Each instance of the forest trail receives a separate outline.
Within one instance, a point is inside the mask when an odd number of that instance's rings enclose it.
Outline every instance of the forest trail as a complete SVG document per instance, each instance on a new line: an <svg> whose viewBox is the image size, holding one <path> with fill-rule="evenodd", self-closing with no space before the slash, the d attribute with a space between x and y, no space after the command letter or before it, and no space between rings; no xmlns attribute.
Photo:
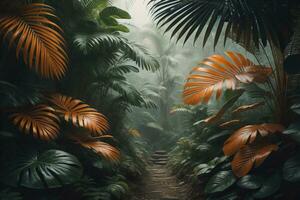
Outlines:
<svg viewBox="0 0 300 200"><path fill-rule="evenodd" d="M156 151L152 156L151 160L152 164L147 167L149 173L144 179L144 183L139 189L136 193L137 193L133 200L187 200L188 189L184 182L180 182L175 176L171 175L170 170L166 166L168 160L168 156L166 151Z"/></svg>

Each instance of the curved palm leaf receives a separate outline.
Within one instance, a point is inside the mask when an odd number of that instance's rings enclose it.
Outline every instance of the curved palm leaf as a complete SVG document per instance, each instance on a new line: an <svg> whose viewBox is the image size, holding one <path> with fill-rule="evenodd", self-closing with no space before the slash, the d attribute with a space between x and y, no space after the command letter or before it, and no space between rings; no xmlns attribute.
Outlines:
<svg viewBox="0 0 300 200"><path fill-rule="evenodd" d="M48 98L50 102L54 104L55 111L61 116L68 122L71 121L73 124L87 129L93 133L97 135L101 134L109 129L109 125L107 120L105 116L97 111L96 109L90 107L89 105L85 104L80 100L70 97L58 94L53 94L55 95L52 95Z"/></svg>
<svg viewBox="0 0 300 200"><path fill-rule="evenodd" d="M282 125L278 124L262 124L258 125L251 125L245 126L236 131L232 136L225 141L223 149L225 155L232 155L238 151L243 146L246 144L250 144L254 142L258 134L264 137L270 134L278 133L284 131L284 127Z"/></svg>
<svg viewBox="0 0 300 200"><path fill-rule="evenodd" d="M224 104L219 111L215 114L203 120L202 121L209 124L215 123L217 121L221 119L228 109L232 107L237 100L241 97L244 92L244 90L240 90L239 92L232 97L226 102Z"/></svg>
<svg viewBox="0 0 300 200"><path fill-rule="evenodd" d="M236 90L239 82L246 83L250 83L255 82L262 83L266 81L268 77L272 72L271 68L256 65L242 55L238 53L234 52L226 52L227 57L220 55L214 55L207 58L199 64L201 65L194 68L189 76L184 88L183 96L186 104L190 104L194 105L200 102L208 102L212 96L215 91L217 99L221 97L224 85L227 89Z"/></svg>
<svg viewBox="0 0 300 200"><path fill-rule="evenodd" d="M118 161L120 158L120 154L119 150L107 143L100 141L96 138L91 137L87 135L73 134L69 136L69 138L85 148L92 150L101 156L103 156L105 159L113 161Z"/></svg>
<svg viewBox="0 0 300 200"><path fill-rule="evenodd" d="M221 128L225 128L223 129L230 128L232 126L239 124L240 124L241 120L237 119L233 119L235 120L231 120L223 123L218 126Z"/></svg>
<svg viewBox="0 0 300 200"><path fill-rule="evenodd" d="M143 69L150 71L156 71L159 67L160 66L158 61L152 56L150 55L146 49L139 45L131 42L126 42L128 43L124 43L121 47L122 53L123 51L123 56L122 56L124 60L129 59L133 61L140 67Z"/></svg>
<svg viewBox="0 0 300 200"><path fill-rule="evenodd" d="M59 130L59 120L58 116L55 115L55 110L51 107L44 105L37 105L24 111L12 114L11 117L12 119L14 124L18 126L21 131L27 133L32 133L34 137L41 138L39 139L46 140L50 140L54 139L58 136Z"/></svg>
<svg viewBox="0 0 300 200"><path fill-rule="evenodd" d="M171 31L171 38L177 35L177 41L185 36L184 43L194 35L194 43L206 27L206 30L204 35L203 46L205 45L213 31L216 30L216 33L214 37L214 46L216 46L223 31L225 32L224 43L229 36L238 42L243 42L248 47L253 43L258 47L261 41L265 46L268 41L273 41L277 38L276 33L276 28L279 28L278 23L287 24L287 18L279 17L277 16L282 16L278 12L282 13L282 10L286 8L283 3L275 3L275 1L264 1L264 2L252 0L239 1L235 0L154 0L150 0L151 12L159 27L166 26L165 32Z"/></svg>
<svg viewBox="0 0 300 200"><path fill-rule="evenodd" d="M27 151L20 152L17 156L6 163L7 165L5 169L1 174L1 181L9 185L15 186L19 186L36 189L51 188L56 188L61 187L65 184L70 184L76 182L81 177L82 173L82 168L80 163L77 158L70 154L66 152L58 150L49 150L41 153L34 151L27 152Z"/></svg>
<svg viewBox="0 0 300 200"><path fill-rule="evenodd" d="M232 162L232 168L235 175L239 177L245 176L252 169L253 165L256 167L260 166L264 161L271 153L272 151L276 151L279 147L275 144L265 144L261 144L245 145L237 152Z"/></svg>
<svg viewBox="0 0 300 200"><path fill-rule="evenodd" d="M265 104L264 102L257 102L259 103L255 103L248 105L241 106L237 108L233 111L231 112L234 114L244 112L249 110L256 109L256 108L261 106Z"/></svg>
<svg viewBox="0 0 300 200"><path fill-rule="evenodd" d="M61 35L62 29L53 21L48 18L56 18L52 7L45 4L38 3L34 3L24 6L23 9L17 15L11 14L13 15L7 14L0 17L0 31L4 38L10 37L9 42L9 47L16 43L16 55L18 59L21 53L24 61L24 62L36 71L40 76L48 78L61 78L64 74L67 68L68 57L65 51L65 42L63 36Z"/></svg>
<svg viewBox="0 0 300 200"><path fill-rule="evenodd" d="M102 33L96 33L94 34L80 34L76 35L73 42L76 47L85 54L85 55L98 49L104 50L107 49L113 48L117 48L124 44L126 41L126 39L116 34Z"/></svg>

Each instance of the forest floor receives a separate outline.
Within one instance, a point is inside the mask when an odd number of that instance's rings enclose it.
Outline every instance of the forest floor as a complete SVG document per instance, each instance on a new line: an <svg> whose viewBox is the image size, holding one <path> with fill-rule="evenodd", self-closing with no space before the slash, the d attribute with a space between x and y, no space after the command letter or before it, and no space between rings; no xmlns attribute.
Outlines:
<svg viewBox="0 0 300 200"><path fill-rule="evenodd" d="M152 164L147 167L149 174L144 177L143 184L141 184L133 200L188 200L187 195L188 197L188 187L184 182L180 182L175 176L171 175L170 170L166 166L168 159L167 152L163 151L156 151L152 156L151 160Z"/></svg>

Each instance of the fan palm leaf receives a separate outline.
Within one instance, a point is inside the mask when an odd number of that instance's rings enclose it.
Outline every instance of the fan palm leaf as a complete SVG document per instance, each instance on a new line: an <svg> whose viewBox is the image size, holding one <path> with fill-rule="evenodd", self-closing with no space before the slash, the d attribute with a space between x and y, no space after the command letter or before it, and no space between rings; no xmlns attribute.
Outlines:
<svg viewBox="0 0 300 200"><path fill-rule="evenodd" d="M18 60L21 53L25 64L32 68L41 76L47 78L54 78L58 79L63 76L67 69L68 57L65 50L65 42L63 37L61 34L62 30L51 18L56 18L53 8L45 4L38 3L35 3L24 6L18 14L5 14L0 16L0 31L4 38L9 38L9 46L16 45L16 56Z"/></svg>
<svg viewBox="0 0 300 200"><path fill-rule="evenodd" d="M55 114L55 110L51 107L44 105L38 105L33 107L26 110L20 112L14 113L10 116L14 124L18 126L21 131L27 133L32 133L34 137L44 140L51 140L55 139L58 135L59 131L59 119L57 115Z"/></svg>
<svg viewBox="0 0 300 200"><path fill-rule="evenodd" d="M258 47L261 41L265 46L268 41L273 41L277 38L276 31L279 28L278 23L286 24L288 18L280 17L277 12L284 13L281 11L287 7L282 3L274 3L277 1L263 1L265 2L249 0L240 1L236 0L154 0L150 0L151 9L150 10L159 27L166 27L165 32L171 32L171 38L177 35L177 40L179 40L185 36L184 43L194 36L194 43L198 39L200 35L206 29L204 34L203 47L206 43L210 35L215 31L214 42L214 47L218 42L223 31L224 33L224 43L229 36L238 42L243 42L246 46L246 48L254 44Z"/></svg>
<svg viewBox="0 0 300 200"><path fill-rule="evenodd" d="M241 148L236 154L231 164L232 164L232 169L235 175L239 177L245 176L251 170L253 166L258 167L262 164L267 157L273 152L271 151L276 151L279 147L275 144L269 144L259 143L261 144L246 145Z"/></svg>
<svg viewBox="0 0 300 200"><path fill-rule="evenodd" d="M238 130L230 137L225 141L223 149L225 155L232 155L238 151L244 145L253 143L258 135L264 137L271 134L277 133L281 133L284 129L283 125L277 124L261 124L257 125L248 125L243 127Z"/></svg>
<svg viewBox="0 0 300 200"><path fill-rule="evenodd" d="M107 120L105 116L97 111L96 109L90 107L89 105L85 104L80 100L70 97L58 94L53 94L55 95L52 95L48 98L50 102L54 105L55 111L56 112L68 122L72 122L72 124L85 128L92 132L93 134L97 135L101 134L109 129L109 125Z"/></svg>
<svg viewBox="0 0 300 200"><path fill-rule="evenodd" d="M207 58L199 64L200 66L195 67L190 74L184 87L183 97L186 104L190 104L194 105L200 102L203 103L203 102L207 103L210 99L215 91L216 93L216 98L218 99L221 97L224 85L227 89L236 90L239 83L251 83L255 82L262 83L266 81L268 77L272 72L272 68L256 65L248 59L242 55L238 53L232 52L226 52L227 57L220 55L214 55ZM231 60L227 59L230 58Z"/></svg>
<svg viewBox="0 0 300 200"><path fill-rule="evenodd" d="M96 138L91 137L86 134L73 134L68 137L72 140L83 147L91 150L95 152L106 159L112 161L118 161L120 158L120 151L114 147L109 144L105 142L103 142Z"/></svg>

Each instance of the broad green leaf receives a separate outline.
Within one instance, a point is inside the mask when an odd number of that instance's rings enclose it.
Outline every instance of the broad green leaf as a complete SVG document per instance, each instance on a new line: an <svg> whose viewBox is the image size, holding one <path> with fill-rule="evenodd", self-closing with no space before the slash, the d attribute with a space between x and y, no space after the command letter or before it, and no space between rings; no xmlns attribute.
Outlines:
<svg viewBox="0 0 300 200"><path fill-rule="evenodd" d="M300 156L298 155L289 159L284 163L283 170L283 178L288 181L293 182L295 182L300 181Z"/></svg>
<svg viewBox="0 0 300 200"><path fill-rule="evenodd" d="M233 174L232 171L220 171L209 179L209 180L205 187L205 193L211 194L210 193L222 192L231 186L236 182L236 178Z"/></svg>
<svg viewBox="0 0 300 200"><path fill-rule="evenodd" d="M82 173L82 168L80 163L76 157L66 152L59 150L47 150L47 151L40 153L36 151L26 151L18 153L16 156L9 161L7 161L5 169L1 175L1 181L6 184L17 187L18 186L35 189L50 188L57 188L62 186L62 185L74 183L76 181L81 177Z"/></svg>
<svg viewBox="0 0 300 200"><path fill-rule="evenodd" d="M244 189L257 189L261 187L263 181L261 177L256 176L252 175L247 175L243 177L237 182L237 184L238 186Z"/></svg>
<svg viewBox="0 0 300 200"><path fill-rule="evenodd" d="M281 183L281 177L279 173L276 173L269 177L266 177L263 183L261 188L256 192L254 193L253 197L257 198L258 199L262 199L270 196L276 193L280 187Z"/></svg>

